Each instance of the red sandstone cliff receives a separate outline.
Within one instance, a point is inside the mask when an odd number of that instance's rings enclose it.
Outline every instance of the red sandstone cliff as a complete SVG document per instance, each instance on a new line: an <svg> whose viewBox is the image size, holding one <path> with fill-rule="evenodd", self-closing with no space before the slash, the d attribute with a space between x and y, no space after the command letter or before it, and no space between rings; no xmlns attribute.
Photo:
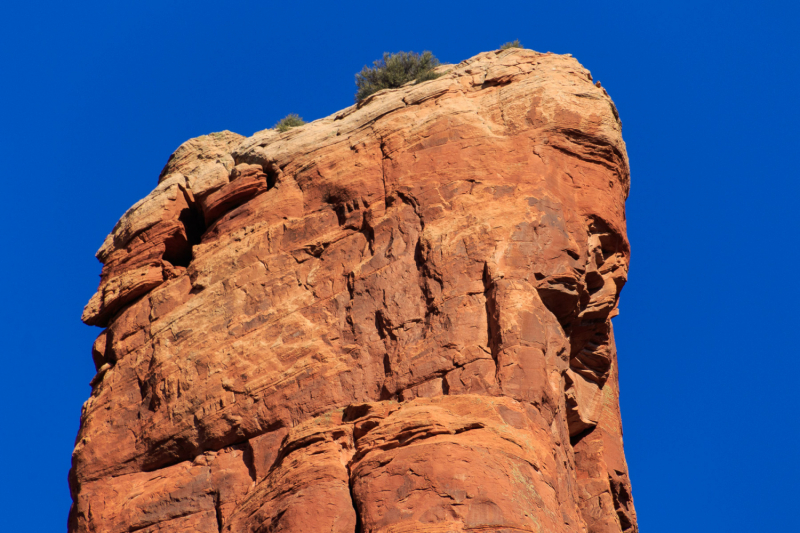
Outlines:
<svg viewBox="0 0 800 533"><path fill-rule="evenodd" d="M225 131L185 142L170 158L154 191L124 214L97 254L103 265L100 287L84 310L84 322L104 327L92 350L98 372L83 410L70 479L74 502L69 521L70 532L434 532L469 531L602 532L637 531L622 443L612 322L629 261L624 205L629 185L628 163L615 104L573 57L513 49L482 54L456 65L440 79L380 93L335 115L280 134L269 129L247 138Z"/></svg>

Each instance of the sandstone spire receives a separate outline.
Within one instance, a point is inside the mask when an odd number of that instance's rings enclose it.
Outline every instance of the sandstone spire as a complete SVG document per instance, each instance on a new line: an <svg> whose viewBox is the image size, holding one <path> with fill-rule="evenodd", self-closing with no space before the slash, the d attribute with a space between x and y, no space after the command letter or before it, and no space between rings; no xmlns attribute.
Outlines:
<svg viewBox="0 0 800 533"><path fill-rule="evenodd" d="M439 79L379 92L337 114L282 133L269 129L246 138L227 131L186 141L170 158L155 189L122 217L97 254L103 265L100 287L83 312L84 322L103 327L92 352L99 372L82 413L70 478L74 502L69 521L70 532L299 532L384 533L469 531L614 532L637 530L622 441L612 320L627 273L629 257L624 205L629 185L629 166L617 111L608 95L573 57L514 48L482 54L453 66Z"/></svg>

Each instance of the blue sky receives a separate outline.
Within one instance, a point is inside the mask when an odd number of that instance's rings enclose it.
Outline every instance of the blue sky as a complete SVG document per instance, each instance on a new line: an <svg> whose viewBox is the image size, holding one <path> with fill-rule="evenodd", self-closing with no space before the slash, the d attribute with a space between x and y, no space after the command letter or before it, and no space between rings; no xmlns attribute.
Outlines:
<svg viewBox="0 0 800 533"><path fill-rule="evenodd" d="M569 2L401 2L193 2L8 2L0 19L0 145L5 191L0 217L2 239L0 328L5 385L0 392L4 458L2 493L7 509L4 531L64 531L70 501L66 478L81 408L94 373L89 349L99 330L81 324L80 311L97 286L100 265L92 256L121 213L151 190L169 154L187 138L225 129L247 135L270 126L291 111L314 120L352 104L355 73L386 51L431 49L442 61L457 62L516 38L533 50L574 54L608 90L620 111L633 174L628 216L633 261L615 324L619 351L625 442L640 525L646 533L685 531L787 531L796 528L797 426L798 360L793 311L800 295L794 277L799 259L796 209L800 196L795 166L800 53L796 2Z"/></svg>

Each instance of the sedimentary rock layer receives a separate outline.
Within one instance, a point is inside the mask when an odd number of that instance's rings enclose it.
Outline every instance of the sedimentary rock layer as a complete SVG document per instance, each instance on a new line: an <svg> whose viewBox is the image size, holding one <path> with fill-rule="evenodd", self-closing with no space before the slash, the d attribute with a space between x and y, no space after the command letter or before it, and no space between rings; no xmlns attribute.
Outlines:
<svg viewBox="0 0 800 533"><path fill-rule="evenodd" d="M154 191L124 214L97 254L103 265L100 288L83 311L85 323L104 327L92 349L98 372L82 414L70 478L74 503L69 517L70 532L434 532L467 531L604 532L637 531L623 448L612 325L629 260L624 208L630 173L617 110L605 91L573 57L512 49L481 54L451 67L439 79L380 92L335 115L283 133L268 129L246 138L226 131L187 141L170 158Z"/></svg>

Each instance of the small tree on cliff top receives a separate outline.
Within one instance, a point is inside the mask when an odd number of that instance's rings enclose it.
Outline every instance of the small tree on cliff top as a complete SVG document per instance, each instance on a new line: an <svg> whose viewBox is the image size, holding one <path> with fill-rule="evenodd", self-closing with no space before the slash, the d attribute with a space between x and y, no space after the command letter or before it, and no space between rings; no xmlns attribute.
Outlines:
<svg viewBox="0 0 800 533"><path fill-rule="evenodd" d="M280 132L285 132L294 127L297 127L305 124L306 123L298 114L291 113L279 121L273 128Z"/></svg>
<svg viewBox="0 0 800 533"><path fill-rule="evenodd" d="M361 72L356 75L356 83L358 90L354 99L359 102L368 96L380 90L388 88L398 88L410 81L419 82L437 78L441 75L432 72L441 63L430 51L424 51L421 55L413 52L401 52L393 54L384 53L382 59L373 62L373 67L364 66Z"/></svg>
<svg viewBox="0 0 800 533"><path fill-rule="evenodd" d="M513 48L523 48L523 47L518 39L504 44L499 48L502 50Z"/></svg>

